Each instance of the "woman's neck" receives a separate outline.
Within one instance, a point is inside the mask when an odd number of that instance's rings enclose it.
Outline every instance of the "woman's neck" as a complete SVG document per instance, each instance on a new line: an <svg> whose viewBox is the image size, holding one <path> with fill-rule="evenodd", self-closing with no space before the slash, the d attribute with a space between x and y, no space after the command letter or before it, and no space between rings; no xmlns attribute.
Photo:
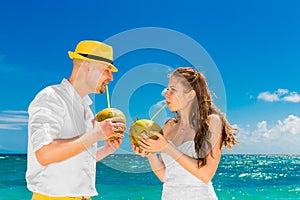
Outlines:
<svg viewBox="0 0 300 200"><path fill-rule="evenodd" d="M190 110L191 105L187 106L184 108L180 110L179 109L180 119L180 123L184 126L189 125L190 123L190 118L191 112L190 114L191 108Z"/></svg>

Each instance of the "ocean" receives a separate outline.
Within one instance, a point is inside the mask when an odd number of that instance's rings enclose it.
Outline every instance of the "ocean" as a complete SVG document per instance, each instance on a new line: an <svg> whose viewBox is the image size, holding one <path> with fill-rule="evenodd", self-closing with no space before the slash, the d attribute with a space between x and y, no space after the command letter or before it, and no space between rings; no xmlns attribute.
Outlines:
<svg viewBox="0 0 300 200"><path fill-rule="evenodd" d="M232 199L239 200L250 199L261 200L265 199L280 200L293 200L300 199L300 155L247 155L225 154L222 157L217 171L212 181L219 200L228 200ZM97 174L96 185L99 195L92 200L159 200L161 195L162 185L152 172L146 159L135 155L129 155L113 154L97 164ZM27 190L25 178L26 166L26 155L10 155L4 154L0 156L0 200L25 200L31 198L31 193Z"/></svg>

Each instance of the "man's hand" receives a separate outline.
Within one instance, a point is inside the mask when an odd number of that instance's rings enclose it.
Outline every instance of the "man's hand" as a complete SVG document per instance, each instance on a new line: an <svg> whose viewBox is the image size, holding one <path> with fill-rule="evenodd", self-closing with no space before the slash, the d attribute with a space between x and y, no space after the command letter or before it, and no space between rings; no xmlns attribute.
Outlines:
<svg viewBox="0 0 300 200"><path fill-rule="evenodd" d="M126 128L125 122L123 118L119 117L114 117L116 118L111 118L101 121L103 122L94 121L94 126L93 130L97 132L98 136L98 141L101 140L105 140L109 138L114 136L119 138L123 138L123 134L119 133L121 132L125 132Z"/></svg>
<svg viewBox="0 0 300 200"><path fill-rule="evenodd" d="M107 154L111 154L114 153L119 147L120 149L121 142L122 144L122 140L124 136L123 134L122 136L117 139L113 140L105 140L104 146L105 152L109 153Z"/></svg>

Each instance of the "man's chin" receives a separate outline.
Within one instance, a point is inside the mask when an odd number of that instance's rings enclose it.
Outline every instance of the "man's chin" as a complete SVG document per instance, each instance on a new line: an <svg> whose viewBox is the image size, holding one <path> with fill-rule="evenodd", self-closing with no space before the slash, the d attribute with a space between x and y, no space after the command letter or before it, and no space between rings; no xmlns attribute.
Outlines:
<svg viewBox="0 0 300 200"><path fill-rule="evenodd" d="M105 90L100 88L98 89L96 89L95 92L97 94L104 94L105 92Z"/></svg>
<svg viewBox="0 0 300 200"><path fill-rule="evenodd" d="M105 87L101 86L102 87L96 88L96 91L94 91L98 94L102 94L105 93Z"/></svg>

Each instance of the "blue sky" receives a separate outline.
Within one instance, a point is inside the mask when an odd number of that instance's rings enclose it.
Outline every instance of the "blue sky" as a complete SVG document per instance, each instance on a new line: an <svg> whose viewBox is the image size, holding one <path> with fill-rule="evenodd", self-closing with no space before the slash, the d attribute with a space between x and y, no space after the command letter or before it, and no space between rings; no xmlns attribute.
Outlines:
<svg viewBox="0 0 300 200"><path fill-rule="evenodd" d="M67 54L68 49L73 51L79 40L92 39L112 43L118 56L115 63L120 70L115 76L115 81L109 86L112 97L112 106L117 106L128 113L129 123L137 114L142 118L150 118L158 107L156 105L163 99L161 93L165 86L170 69L185 65L191 65L188 55L195 53L205 62L199 69L209 76L208 81L209 85L219 98L215 100L228 117L229 121L240 129L239 140L241 144L232 153L300 153L300 88L299 84L300 48L300 2L296 0L280 1L237 1L185 1L181 2L167 1L104 1L88 0L84 2L78 1L13 1L2 1L0 9L1 28L0 47L0 153L25 153L27 141L27 107L38 91L49 85L59 83L64 77L68 77L71 70L71 62ZM96 112L106 107L106 95L98 95L93 97L95 99L94 110ZM122 145L122 150L130 152L128 136ZM156 120L161 123L169 113L165 110ZM203 49L188 48L191 41L200 45ZM165 29L168 33L175 33L174 37L159 36ZM125 33L135 33L136 29L138 34L128 41ZM128 53L120 53L123 47L129 47ZM175 40L176 36L182 36L183 40ZM157 48L162 43L166 49ZM142 31L150 29L150 34ZM148 44L156 44L150 49ZM169 46L175 48L168 51ZM136 74L139 69L143 69Z"/></svg>

